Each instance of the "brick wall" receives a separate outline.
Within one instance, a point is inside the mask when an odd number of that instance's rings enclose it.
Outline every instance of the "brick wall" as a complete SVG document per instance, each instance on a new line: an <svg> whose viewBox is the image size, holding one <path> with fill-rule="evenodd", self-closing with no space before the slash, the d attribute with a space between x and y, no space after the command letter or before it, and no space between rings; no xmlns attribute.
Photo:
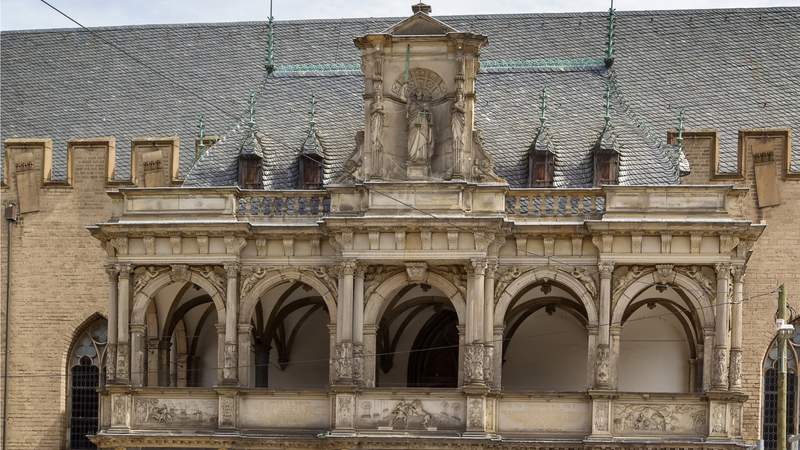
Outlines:
<svg viewBox="0 0 800 450"><path fill-rule="evenodd" d="M10 336L9 398L8 449L63 449L66 427L66 360L70 345L78 327L95 312L105 315L109 287L103 267L105 253L85 227L110 218L110 200L106 194L106 146L73 147L73 186L44 186L40 192L41 211L23 215L12 230ZM15 189L3 189L1 193L4 203L15 200ZM2 246L4 280L6 275L5 235Z"/></svg>

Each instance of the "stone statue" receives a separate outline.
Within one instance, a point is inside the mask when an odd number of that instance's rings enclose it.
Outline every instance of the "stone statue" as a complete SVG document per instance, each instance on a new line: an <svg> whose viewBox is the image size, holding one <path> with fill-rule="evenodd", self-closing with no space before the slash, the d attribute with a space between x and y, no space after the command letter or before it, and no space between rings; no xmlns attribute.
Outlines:
<svg viewBox="0 0 800 450"><path fill-rule="evenodd" d="M373 161L372 176L378 178L382 178L383 174L383 148L382 137L384 122L384 117L382 93L382 81L378 79L374 81L375 97L372 103L370 115L370 133L372 148Z"/></svg>
<svg viewBox="0 0 800 450"><path fill-rule="evenodd" d="M464 144L465 112L464 97L463 90L460 86L456 89L455 98L451 110L451 123L452 139L453 159L452 178L458 178L462 177L460 166Z"/></svg>
<svg viewBox="0 0 800 450"><path fill-rule="evenodd" d="M408 127L408 159L409 165L428 166L434 144L434 134L432 118L429 102L423 100L422 96L416 93L411 93L407 105L408 109L407 113Z"/></svg>

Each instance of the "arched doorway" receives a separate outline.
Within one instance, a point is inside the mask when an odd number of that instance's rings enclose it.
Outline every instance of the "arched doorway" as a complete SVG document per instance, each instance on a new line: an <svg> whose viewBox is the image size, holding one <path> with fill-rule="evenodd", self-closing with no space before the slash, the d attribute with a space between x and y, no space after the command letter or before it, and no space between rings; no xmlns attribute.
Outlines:
<svg viewBox="0 0 800 450"><path fill-rule="evenodd" d="M86 436L96 433L98 429L98 413L99 397L98 390L104 381L107 335L107 323L104 318L96 316L84 325L76 336L72 344L68 361L68 434L68 448L72 450L83 449L96 449L94 445Z"/></svg>

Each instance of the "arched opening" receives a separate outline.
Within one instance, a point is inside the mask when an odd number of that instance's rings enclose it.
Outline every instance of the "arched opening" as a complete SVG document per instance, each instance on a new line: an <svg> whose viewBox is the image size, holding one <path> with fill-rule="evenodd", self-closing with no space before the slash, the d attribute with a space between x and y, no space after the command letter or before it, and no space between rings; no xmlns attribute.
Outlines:
<svg viewBox="0 0 800 450"><path fill-rule="evenodd" d="M376 385L380 387L397 387L453 388L458 386L459 358L459 342L458 317L452 303L439 289L423 283L403 286L387 304L381 317L377 331L377 350Z"/></svg>
<svg viewBox="0 0 800 450"><path fill-rule="evenodd" d="M84 325L76 336L72 344L68 361L68 428L67 432L69 449L92 449L97 448L88 440L87 435L96 433L98 429L98 410L99 398L98 389L104 381L105 363L107 339L107 323L105 319L98 316Z"/></svg>
<svg viewBox="0 0 800 450"><path fill-rule="evenodd" d="M618 386L619 391L640 392L659 392L682 393L702 390L702 374L703 362L698 353L698 348L702 346L702 335L700 322L692 305L685 297L679 288L666 285L654 285L644 290L629 303L623 314L619 339Z"/></svg>
<svg viewBox="0 0 800 450"><path fill-rule="evenodd" d="M218 320L216 307L211 297L207 291L193 282L181 281L167 284L161 288L154 294L145 314L145 322L146 350L144 383L149 386L180 387L214 387L218 382L220 365Z"/></svg>
<svg viewBox="0 0 800 450"><path fill-rule="evenodd" d="M762 437L765 450L777 450L778 394L778 371L779 367L777 341L773 340L763 363L763 387L762 410ZM795 333L788 342L787 349L787 407L786 414L787 436L796 434L798 429L798 402L800 398L798 394L798 363L797 352L800 345L800 331L798 331L798 323L795 323Z"/></svg>
<svg viewBox="0 0 800 450"><path fill-rule="evenodd" d="M322 295L311 286L301 281L291 280L276 285L263 292L255 306L251 319L252 331L251 336L252 350L248 358L250 362L248 370L251 382L255 387L264 387L272 389L325 389L329 382L329 366L331 334L328 309Z"/></svg>
<svg viewBox="0 0 800 450"><path fill-rule="evenodd" d="M509 304L506 313L504 324L502 364L502 386L508 390L531 390L568 392L585 390L587 386L587 362L588 348L587 313L582 304L570 290L562 285L547 281L543 281L531 285L521 290Z"/></svg>

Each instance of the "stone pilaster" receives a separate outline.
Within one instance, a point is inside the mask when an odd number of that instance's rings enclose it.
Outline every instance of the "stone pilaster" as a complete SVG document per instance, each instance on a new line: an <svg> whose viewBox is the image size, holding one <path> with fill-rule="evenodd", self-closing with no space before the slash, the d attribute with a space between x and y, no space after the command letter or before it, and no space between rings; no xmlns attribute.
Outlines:
<svg viewBox="0 0 800 450"><path fill-rule="evenodd" d="M597 389L610 389L612 385L611 373L612 359L612 351L610 343L611 337L610 331L611 329L611 301L612 277L615 264L611 261L603 261L598 264L598 268L600 276L598 332L597 346L594 361L594 384Z"/></svg>
<svg viewBox="0 0 800 450"><path fill-rule="evenodd" d="M142 324L131 324L130 329L131 340L130 347L130 384L135 387L140 387L144 385L147 375L144 362L146 350L145 335L145 326Z"/></svg>

